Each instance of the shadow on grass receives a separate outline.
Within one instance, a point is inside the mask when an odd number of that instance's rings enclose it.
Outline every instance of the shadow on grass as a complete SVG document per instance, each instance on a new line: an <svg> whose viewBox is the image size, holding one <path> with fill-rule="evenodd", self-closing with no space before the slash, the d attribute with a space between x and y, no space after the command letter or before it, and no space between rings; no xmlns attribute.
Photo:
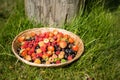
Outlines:
<svg viewBox="0 0 120 80"><path fill-rule="evenodd" d="M120 0L105 0L105 6L104 4L105 8L106 9L107 9L111 11L113 11L117 10L120 5Z"/></svg>
<svg viewBox="0 0 120 80"><path fill-rule="evenodd" d="M85 5L86 4L85 8L86 6L87 12L89 12L93 9L99 6L103 6L105 10L108 10L112 12L117 10L120 5L120 0L86 0L86 1Z"/></svg>

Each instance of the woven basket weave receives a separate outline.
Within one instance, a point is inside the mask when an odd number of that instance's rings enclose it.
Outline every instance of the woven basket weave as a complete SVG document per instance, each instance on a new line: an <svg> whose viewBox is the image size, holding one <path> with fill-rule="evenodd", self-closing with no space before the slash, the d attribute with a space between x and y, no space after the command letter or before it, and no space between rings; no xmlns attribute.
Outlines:
<svg viewBox="0 0 120 80"><path fill-rule="evenodd" d="M12 43L12 50L16 57L23 62L27 64L32 66L43 67L53 67L64 66L71 63L76 60L80 57L84 50L84 45L81 39L76 35L71 32L67 31L63 29L53 28L32 28L34 29L29 29L22 32L15 37ZM62 34L67 34L74 38L75 40L75 45L76 43L79 47L79 49L75 57L71 60L63 63L57 64L36 64L28 61L20 57L17 52L17 49L19 46L18 40L17 42L18 37L22 36L26 36L30 34L31 32L35 32L37 34L46 32L53 31L54 30L59 30L57 31L64 33Z"/></svg>

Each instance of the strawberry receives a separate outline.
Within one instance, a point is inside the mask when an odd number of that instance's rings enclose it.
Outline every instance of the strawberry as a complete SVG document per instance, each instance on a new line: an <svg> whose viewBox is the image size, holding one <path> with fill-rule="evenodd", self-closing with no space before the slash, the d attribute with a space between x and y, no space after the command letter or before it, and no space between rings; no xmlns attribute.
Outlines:
<svg viewBox="0 0 120 80"><path fill-rule="evenodd" d="M57 59L56 64L60 64L61 62L62 61L58 60Z"/></svg>

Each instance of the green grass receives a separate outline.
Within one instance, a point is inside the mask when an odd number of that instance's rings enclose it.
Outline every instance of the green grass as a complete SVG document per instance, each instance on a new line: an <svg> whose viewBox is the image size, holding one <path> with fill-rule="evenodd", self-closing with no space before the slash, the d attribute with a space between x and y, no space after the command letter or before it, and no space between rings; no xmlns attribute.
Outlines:
<svg viewBox="0 0 120 80"><path fill-rule="evenodd" d="M17 34L22 31L30 28L39 27L44 27L40 24L36 24L31 21L28 20L24 14L24 11L23 0L17 0L19 1L11 0L14 1L14 5L9 5L13 7L13 8L9 7L5 8L10 13L5 12L4 9L1 13L5 15L6 14L7 14L5 18L0 18L0 24L1 22L0 27L2 25L2 28L0 28L0 80L63 80L84 80L88 77L94 78L96 80L120 80L120 29L120 23L119 25L120 17L120 6L115 10L112 12L108 9L100 2L94 6L93 5L95 4L89 3L88 2L83 15L80 15L69 24L66 25L61 28L63 28L76 34L81 37L83 41L85 46L85 50L82 56L76 61L68 66L56 68L42 68L30 66L24 63L23 63L16 58L11 49L11 45L12 41ZM5 2L4 0L0 0L1 1ZM91 5L91 10L90 8Z"/></svg>

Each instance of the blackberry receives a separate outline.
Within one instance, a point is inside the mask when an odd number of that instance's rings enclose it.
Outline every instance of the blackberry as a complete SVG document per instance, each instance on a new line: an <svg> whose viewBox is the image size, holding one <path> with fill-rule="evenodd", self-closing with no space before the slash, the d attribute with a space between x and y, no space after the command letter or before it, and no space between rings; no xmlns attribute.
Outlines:
<svg viewBox="0 0 120 80"><path fill-rule="evenodd" d="M59 46L58 45L54 45L55 51Z"/></svg>
<svg viewBox="0 0 120 80"><path fill-rule="evenodd" d="M26 41L30 41L35 40L35 37L30 37L26 39Z"/></svg>
<svg viewBox="0 0 120 80"><path fill-rule="evenodd" d="M17 49L18 55L21 49L20 47L18 48Z"/></svg>
<svg viewBox="0 0 120 80"><path fill-rule="evenodd" d="M33 38L30 37L26 38L26 41L32 41L32 39Z"/></svg>
<svg viewBox="0 0 120 80"><path fill-rule="evenodd" d="M68 48L64 50L66 54L75 54L75 52L71 49Z"/></svg>
<svg viewBox="0 0 120 80"><path fill-rule="evenodd" d="M39 49L40 47L38 44L35 48L35 49Z"/></svg>
<svg viewBox="0 0 120 80"><path fill-rule="evenodd" d="M76 57L75 56L75 54L72 54L72 58Z"/></svg>
<svg viewBox="0 0 120 80"><path fill-rule="evenodd" d="M69 49L68 48L64 50L66 54L67 53L68 54L69 53Z"/></svg>
<svg viewBox="0 0 120 80"><path fill-rule="evenodd" d="M69 53L71 54L75 54L75 52L71 49L69 49Z"/></svg>
<svg viewBox="0 0 120 80"><path fill-rule="evenodd" d="M47 62L43 59L40 59L42 64L45 64Z"/></svg>
<svg viewBox="0 0 120 80"><path fill-rule="evenodd" d="M32 40L35 40L35 37L31 37Z"/></svg>
<svg viewBox="0 0 120 80"><path fill-rule="evenodd" d="M50 64L55 64L55 62L50 62Z"/></svg>
<svg viewBox="0 0 120 80"><path fill-rule="evenodd" d="M61 51L63 49L61 48L57 45L54 46L56 52L57 51Z"/></svg>
<svg viewBox="0 0 120 80"><path fill-rule="evenodd" d="M68 46L68 48L72 48L73 44L68 44L67 48Z"/></svg>
<svg viewBox="0 0 120 80"><path fill-rule="evenodd" d="M64 60L65 58L67 61L68 54L65 54L64 56Z"/></svg>

